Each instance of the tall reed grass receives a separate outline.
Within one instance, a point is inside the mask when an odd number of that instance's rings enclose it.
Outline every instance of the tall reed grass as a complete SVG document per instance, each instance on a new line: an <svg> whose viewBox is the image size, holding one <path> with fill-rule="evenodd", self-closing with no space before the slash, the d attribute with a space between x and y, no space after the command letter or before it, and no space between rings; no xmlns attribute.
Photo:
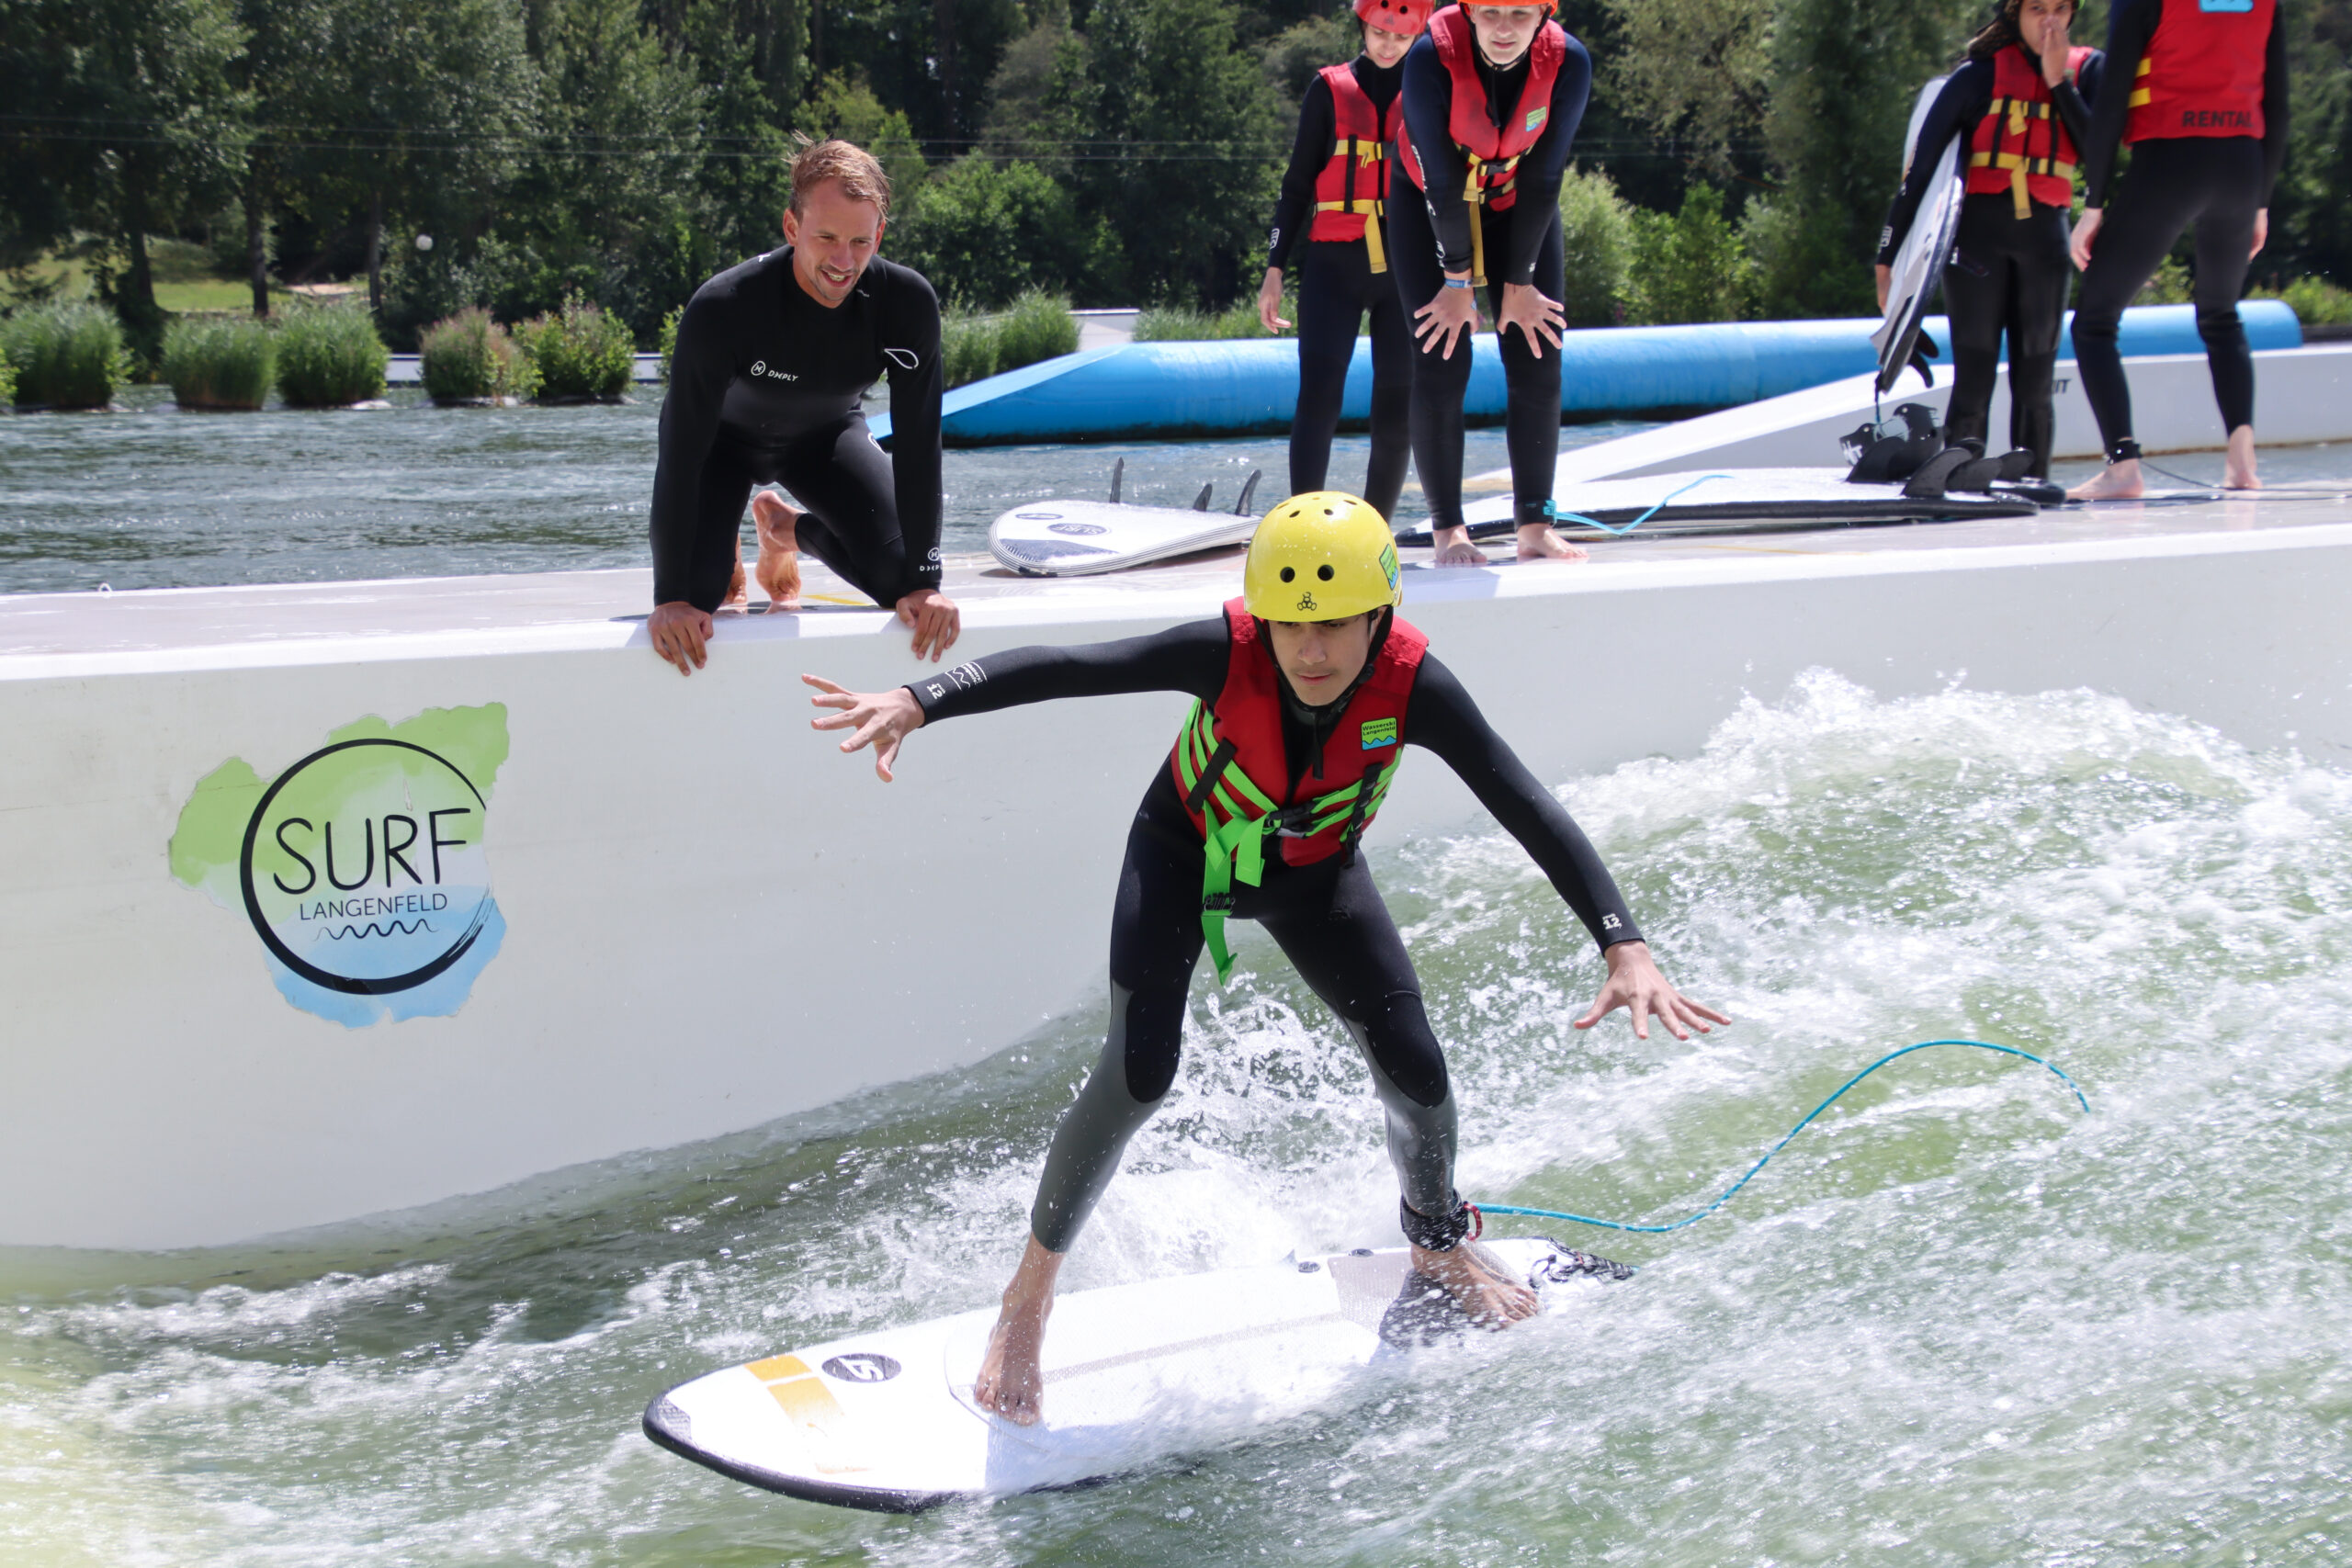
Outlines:
<svg viewBox="0 0 2352 1568"><path fill-rule="evenodd" d="M1076 351L1080 333L1067 298L1034 288L1022 294L1005 312L981 313L951 307L943 311L941 357L945 386L952 388Z"/></svg>
<svg viewBox="0 0 2352 1568"><path fill-rule="evenodd" d="M274 348L271 331L259 321L182 318L172 321L165 332L160 370L182 409L215 411L254 411L261 408L273 381Z"/></svg>
<svg viewBox="0 0 2352 1568"><path fill-rule="evenodd" d="M1208 312L1183 307L1156 307L1139 312L1132 341L1226 341L1264 338L1272 335L1263 328L1254 296L1241 299L1221 312ZM1295 298L1286 298L1281 313L1285 320L1297 321Z"/></svg>
<svg viewBox="0 0 2352 1568"><path fill-rule="evenodd" d="M629 384L634 366L635 346L631 333L620 319L574 296L568 297L560 311L546 314L518 327L516 335L535 365L541 382L538 394L542 400L620 398Z"/></svg>
<svg viewBox="0 0 2352 1568"><path fill-rule="evenodd" d="M467 309L429 327L421 336L421 373L425 390L436 404L447 406L486 400L529 397L538 385L538 372L531 358L484 308Z"/></svg>
<svg viewBox="0 0 2352 1568"><path fill-rule="evenodd" d="M71 410L106 408L130 371L120 324L112 311L90 303L47 304L22 310L0 323L0 351L14 372L13 400L22 404Z"/></svg>
<svg viewBox="0 0 2352 1568"><path fill-rule="evenodd" d="M341 303L290 311L277 335L277 353L279 391L288 406L307 408L341 407L382 396L389 353L376 331L372 315L363 304Z"/></svg>

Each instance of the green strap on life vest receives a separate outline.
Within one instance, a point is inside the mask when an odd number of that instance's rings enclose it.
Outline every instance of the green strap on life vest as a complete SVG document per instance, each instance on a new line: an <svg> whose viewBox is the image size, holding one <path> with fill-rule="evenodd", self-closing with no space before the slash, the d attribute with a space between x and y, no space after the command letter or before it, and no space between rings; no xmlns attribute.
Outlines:
<svg viewBox="0 0 2352 1568"><path fill-rule="evenodd" d="M1234 962L1224 939L1226 919L1235 905L1234 882L1261 886L1269 839L1279 837L1286 827L1302 838L1341 825L1351 844L1384 799L1395 770L1381 766L1349 785L1290 808L1280 808L1256 786L1244 771L1231 767L1234 747L1216 739L1213 713L1197 699L1179 738L1175 755L1188 808L1201 810L1206 829L1202 903L1202 928L1220 987L1228 981Z"/></svg>

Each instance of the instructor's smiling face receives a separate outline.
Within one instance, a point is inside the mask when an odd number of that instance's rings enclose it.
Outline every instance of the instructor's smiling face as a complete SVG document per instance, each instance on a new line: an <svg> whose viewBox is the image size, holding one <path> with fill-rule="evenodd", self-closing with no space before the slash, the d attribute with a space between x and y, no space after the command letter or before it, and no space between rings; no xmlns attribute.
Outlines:
<svg viewBox="0 0 2352 1568"><path fill-rule="evenodd" d="M1536 6L1475 6L1465 8L1474 28L1480 51L1489 63L1501 68L1512 65L1526 52L1545 20L1545 8Z"/></svg>
<svg viewBox="0 0 2352 1568"><path fill-rule="evenodd" d="M1275 661L1296 695L1307 705L1319 707L1330 704L1351 686L1369 658L1374 615L1369 613L1335 620L1302 623L1272 621L1266 623Z"/></svg>
<svg viewBox="0 0 2352 1568"><path fill-rule="evenodd" d="M877 205L843 195L839 180L827 180L805 193L796 193L796 206L783 216L783 234L793 250L793 272L802 289L828 308L840 306L874 256L886 222Z"/></svg>

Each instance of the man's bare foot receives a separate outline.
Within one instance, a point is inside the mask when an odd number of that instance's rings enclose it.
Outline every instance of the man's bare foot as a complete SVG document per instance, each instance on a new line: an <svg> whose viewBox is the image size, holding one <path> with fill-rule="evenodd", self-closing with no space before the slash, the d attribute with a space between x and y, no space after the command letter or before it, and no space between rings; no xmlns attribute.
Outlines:
<svg viewBox="0 0 2352 1568"><path fill-rule="evenodd" d="M748 589L745 572L741 559L739 543L739 557L734 566L728 591L717 613L744 613L748 606Z"/></svg>
<svg viewBox="0 0 2352 1568"><path fill-rule="evenodd" d="M1498 1331L1537 1314L1538 1303L1534 1292L1490 1253L1467 1239L1451 1250L1439 1252L1414 1246L1410 1250L1415 1269L1442 1286L1475 1325Z"/></svg>
<svg viewBox="0 0 2352 1568"><path fill-rule="evenodd" d="M2145 493L2140 461L2134 457L2108 464L2098 475L2067 491L2069 500L2120 500L2138 499Z"/></svg>
<svg viewBox="0 0 2352 1568"><path fill-rule="evenodd" d="M1544 559L1575 561L1589 558L1588 551L1565 540L1549 525L1542 524L1521 524L1517 527L1518 558L1522 561Z"/></svg>
<svg viewBox="0 0 2352 1568"><path fill-rule="evenodd" d="M801 581L796 528L799 515L773 491L760 491L752 498L752 507L759 540L759 550L754 573L759 585L769 596L769 613L792 612L800 608Z"/></svg>
<svg viewBox="0 0 2352 1568"><path fill-rule="evenodd" d="M1000 1320L992 1330L973 1389L977 1405L1025 1427L1043 1419L1042 1341L1062 1256L1049 1251L1031 1236L1013 1279L1004 1292Z"/></svg>
<svg viewBox="0 0 2352 1568"><path fill-rule="evenodd" d="M1432 541L1435 547L1434 566L1478 566L1487 564L1489 557L1471 541L1467 525L1433 529Z"/></svg>
<svg viewBox="0 0 2352 1568"><path fill-rule="evenodd" d="M2256 447L2252 426L2243 425L2232 430L2229 434L2225 462L2224 488L2232 490L2256 490L2263 488L2256 471Z"/></svg>

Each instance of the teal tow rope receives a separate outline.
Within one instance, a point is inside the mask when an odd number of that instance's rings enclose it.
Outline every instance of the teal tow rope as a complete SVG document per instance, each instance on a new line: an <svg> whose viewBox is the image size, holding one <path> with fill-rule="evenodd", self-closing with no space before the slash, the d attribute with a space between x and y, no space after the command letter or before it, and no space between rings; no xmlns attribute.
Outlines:
<svg viewBox="0 0 2352 1568"><path fill-rule="evenodd" d="M1469 1206L1483 1214L1514 1215L1555 1219L1629 1232L1661 1234L1692 1225L1725 1204L1804 1129L1871 1073L1906 1055L1938 1046L1953 1045L1968 1046L2009 1055L2040 1065L2061 1079L2074 1092L2086 1116L2091 1111L2080 1087L2064 1070L2043 1058L2012 1047L1973 1040L1946 1039L1917 1043L1889 1054L1859 1072L1804 1118L1735 1183L1705 1208L1684 1219L1664 1225L1640 1225L1555 1211L1510 1205L1474 1203Z"/></svg>
<svg viewBox="0 0 2352 1568"><path fill-rule="evenodd" d="M1545 514L1555 519L1580 524L1620 537L1634 531L1683 494L1705 482L1734 478L1731 474L1714 473L1702 476L1677 489L1630 523L1620 526L1614 526L1583 514L1558 510L1555 501L1546 501Z"/></svg>

